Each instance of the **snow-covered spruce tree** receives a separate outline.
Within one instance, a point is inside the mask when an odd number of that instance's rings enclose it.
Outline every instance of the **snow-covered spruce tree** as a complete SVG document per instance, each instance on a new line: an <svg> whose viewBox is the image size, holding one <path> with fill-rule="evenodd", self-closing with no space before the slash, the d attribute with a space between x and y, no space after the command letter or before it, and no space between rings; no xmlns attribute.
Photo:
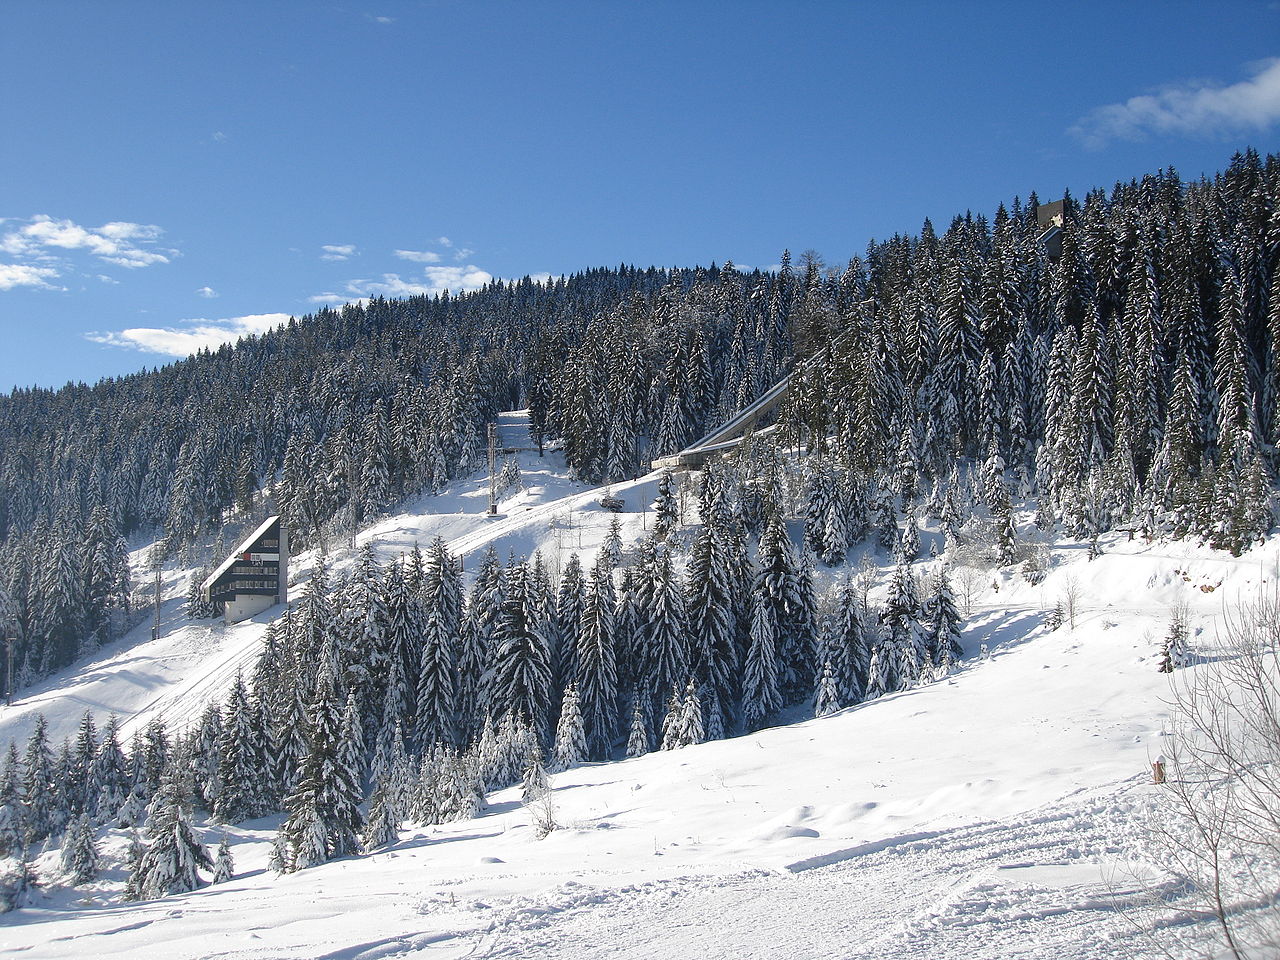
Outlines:
<svg viewBox="0 0 1280 960"><path fill-rule="evenodd" d="M834 565L843 561L847 546L846 532L839 506L836 481L829 461L825 458L813 458L812 465L806 485L805 520L805 544L828 565Z"/></svg>
<svg viewBox="0 0 1280 960"><path fill-rule="evenodd" d="M665 551L656 557L650 580L645 591L648 606L641 613L648 626L644 647L645 657L643 686L660 697L683 682L688 673L689 661L686 646L686 618L683 594L675 574L670 556Z"/></svg>
<svg viewBox="0 0 1280 960"><path fill-rule="evenodd" d="M73 809L75 785L72 773L74 763L70 739L63 741L55 759L53 781L53 793L50 799L50 836L55 837L61 833L74 815Z"/></svg>
<svg viewBox="0 0 1280 960"><path fill-rule="evenodd" d="M517 717L539 730L546 721L551 675L549 657L542 631L544 626L536 621L536 612L530 609L525 568L524 564L515 564L506 570L506 589L494 634L495 651L491 689L491 704L497 715Z"/></svg>
<svg viewBox="0 0 1280 960"><path fill-rule="evenodd" d="M440 773L439 752L433 748L420 758L416 777L411 787L408 814L411 819L421 824L433 824L441 822L440 805Z"/></svg>
<svg viewBox="0 0 1280 960"><path fill-rule="evenodd" d="M276 795L283 799L288 797L296 788L303 760L307 752L307 712L302 688L297 688L288 692L284 701L284 708L276 718L274 737L277 751L268 773L275 788Z"/></svg>
<svg viewBox="0 0 1280 960"><path fill-rule="evenodd" d="M653 531L654 538L659 541L664 541L679 526L679 505L673 489L673 474L669 471L665 471L659 481L657 496L652 506L655 513Z"/></svg>
<svg viewBox="0 0 1280 960"><path fill-rule="evenodd" d="M0 768L0 803L19 803L22 795L22 768L18 753L17 744L10 739L3 764Z"/></svg>
<svg viewBox="0 0 1280 960"><path fill-rule="evenodd" d="M25 855L0 862L0 915L20 908L26 901L32 888L37 886L37 878L33 865L26 859Z"/></svg>
<svg viewBox="0 0 1280 960"><path fill-rule="evenodd" d="M686 607L693 672L708 692L709 739L720 739L736 721L741 695L738 686L739 662L734 633L735 623L730 567L727 552L731 541L716 525L706 523L695 539L685 579Z"/></svg>
<svg viewBox="0 0 1280 960"><path fill-rule="evenodd" d="M925 604L925 641L933 664L946 672L963 656L963 650L960 641L962 619L957 606L946 567L939 567L930 578L932 590Z"/></svg>
<svg viewBox="0 0 1280 960"><path fill-rule="evenodd" d="M675 747L681 747L699 744L706 740L701 700L694 682L691 678L687 684L680 704L675 733Z"/></svg>
<svg viewBox="0 0 1280 960"><path fill-rule="evenodd" d="M588 753L583 718L580 711L580 700L576 684L571 684L565 691L554 743L552 763L554 770L559 771L569 769L578 765L588 758Z"/></svg>
<svg viewBox="0 0 1280 960"><path fill-rule="evenodd" d="M286 802L287 818L281 828L289 844L291 869L302 869L355 851L360 821L358 806L362 799L359 771L351 767L352 747L348 742L358 736L358 720L349 716L351 710L342 710L328 665L321 669L310 711L311 719L307 750L301 762L297 786Z"/></svg>
<svg viewBox="0 0 1280 960"><path fill-rule="evenodd" d="M24 828L20 803L16 797L0 801L0 859L11 857L22 852L23 846Z"/></svg>
<svg viewBox="0 0 1280 960"><path fill-rule="evenodd" d="M622 563L622 547L621 524L620 518L616 514L611 518L608 532L601 546L598 562L604 562L611 570L616 568Z"/></svg>
<svg viewBox="0 0 1280 960"><path fill-rule="evenodd" d="M388 777L380 777L376 782L370 801L362 839L362 847L365 852L370 852L397 842L401 819L400 812L400 802L397 789Z"/></svg>
<svg viewBox="0 0 1280 960"><path fill-rule="evenodd" d="M774 609L763 589L758 588L753 595L753 601L750 639L743 670L743 713L747 730L760 729L782 706L779 684L777 623L774 618Z"/></svg>
<svg viewBox="0 0 1280 960"><path fill-rule="evenodd" d="M755 589L761 601L769 605L774 625L776 657L778 665L777 686L783 703L800 701L808 697L813 689L815 667L809 646L813 633L813 615L811 581L802 582L800 569L779 510L773 505L766 511L765 526L760 538ZM744 702L747 695L744 687Z"/></svg>
<svg viewBox="0 0 1280 960"><path fill-rule="evenodd" d="M552 666L552 684L554 689L562 690L577 677L579 642L582 623L585 588L582 564L577 552L572 552L566 562L560 576L555 598L553 615L547 624L547 640Z"/></svg>
<svg viewBox="0 0 1280 960"><path fill-rule="evenodd" d="M133 864L127 886L127 896L136 899L153 899L193 890L202 885L199 869L211 870L213 865L206 848L196 835L190 820L190 786L178 763L174 763L166 773L159 792L151 805L145 828L145 848Z"/></svg>
<svg viewBox="0 0 1280 960"><path fill-rule="evenodd" d="M899 659L894 641L890 632L881 622L874 629L874 635L870 640L870 655L868 665L865 698L870 699L882 696L900 689L899 674Z"/></svg>
<svg viewBox="0 0 1280 960"><path fill-rule="evenodd" d="M364 786L367 769L364 734L362 729L359 709L354 693L348 692L340 726L337 756L337 769L341 773L335 778L334 807L338 827L334 835L335 855L344 855L356 850L359 831L362 825L362 817L359 807L364 797Z"/></svg>
<svg viewBox="0 0 1280 960"><path fill-rule="evenodd" d="M94 762L93 782L97 784L98 793L94 809L95 822L102 824L111 822L116 816L128 793L129 787L127 760L119 742L119 721L113 714L104 726L101 744Z"/></svg>
<svg viewBox="0 0 1280 960"><path fill-rule="evenodd" d="M210 567L202 567L195 573L190 578L185 599L184 611L187 618L193 620L212 619L216 614L214 606L204 600L202 587L204 582L212 571Z"/></svg>
<svg viewBox="0 0 1280 960"><path fill-rule="evenodd" d="M94 778L95 762L98 750L98 741L95 722L92 713L86 710L79 724L63 789L66 797L69 816L73 818L85 813L93 816L99 787Z"/></svg>
<svg viewBox="0 0 1280 960"><path fill-rule="evenodd" d="M1171 673L1176 669L1188 666L1191 661L1187 643L1188 631L1186 620L1187 610L1179 605L1174 611L1170 619L1169 627L1162 644L1158 672Z"/></svg>
<svg viewBox="0 0 1280 960"><path fill-rule="evenodd" d="M814 699L814 717L821 717L826 716L839 710L841 706L835 674L830 659L824 661Z"/></svg>
<svg viewBox="0 0 1280 960"><path fill-rule="evenodd" d="M866 694L871 653L869 640L863 622L863 598L854 576L850 574L840 581L836 592L835 605L827 625L829 632L825 645L827 658L831 660L838 698L842 705L850 705L861 701Z"/></svg>
<svg viewBox="0 0 1280 960"><path fill-rule="evenodd" d="M607 758L615 737L617 722L617 679L614 619L616 601L610 566L599 561L592 571L582 612L578 657L578 680L575 686L581 709L581 721L585 732L586 758L602 760Z"/></svg>
<svg viewBox="0 0 1280 960"><path fill-rule="evenodd" d="M88 814L82 814L72 821L64 835L63 844L60 857L62 869L71 885L79 885L91 882L98 876L100 858L93 826Z"/></svg>
<svg viewBox="0 0 1280 960"><path fill-rule="evenodd" d="M32 732L27 742L23 760L23 803L25 808L23 820L27 833L25 843L38 842L48 837L54 822L53 800L54 796L54 758L48 741L47 722L43 714L37 714Z"/></svg>
<svg viewBox="0 0 1280 960"><path fill-rule="evenodd" d="M456 563L440 537L436 537L427 553L422 590L422 599L425 621L418 675L416 741L421 749L433 743L457 744L457 708L455 683L462 614L461 588Z"/></svg>
<svg viewBox="0 0 1280 960"><path fill-rule="evenodd" d="M614 619L615 649L618 688L634 690L641 677L641 632L645 626L641 621L638 573L637 568L629 567L623 570L618 588Z"/></svg>
<svg viewBox="0 0 1280 960"><path fill-rule="evenodd" d="M217 884L233 879L234 875L234 859L225 834L218 847L214 861L212 883Z"/></svg>
<svg viewBox="0 0 1280 960"><path fill-rule="evenodd" d="M672 685L666 704L660 739L660 750L667 751L680 747L680 733L683 699L679 685Z"/></svg>
<svg viewBox="0 0 1280 960"><path fill-rule="evenodd" d="M900 563L896 568L890 582L885 608L881 616L884 631L895 662L894 672L898 689L908 688L926 676L932 663L919 622L919 607L914 576L906 565Z"/></svg>
<svg viewBox="0 0 1280 960"><path fill-rule="evenodd" d="M414 730L418 675L422 657L422 640L424 636L423 608L421 597L416 584L421 582L408 562L391 563L384 576L384 594L388 620L386 632L386 643L389 665L385 696L388 715L404 723L406 732Z"/></svg>
<svg viewBox="0 0 1280 960"><path fill-rule="evenodd" d="M541 748L535 739L530 741L528 755L521 780L521 794L522 802L528 805L535 802L544 794L550 790L550 782L543 760Z"/></svg>
<svg viewBox="0 0 1280 960"><path fill-rule="evenodd" d="M903 516L903 531L896 547L895 552L899 562L910 563L919 558L920 546L919 528L916 515L913 507L909 504Z"/></svg>
<svg viewBox="0 0 1280 960"><path fill-rule="evenodd" d="M247 689L241 676L237 674L223 710L216 755L218 790L210 812L223 823L234 824L257 814L259 806L255 799L259 792L263 772L253 748L252 733L253 718Z"/></svg>
<svg viewBox="0 0 1280 960"><path fill-rule="evenodd" d="M645 698L638 691L633 697L633 707L626 754L629 759L641 756L649 752L651 747L648 721L645 715Z"/></svg>
<svg viewBox="0 0 1280 960"><path fill-rule="evenodd" d="M271 850L268 861L268 868L278 875L293 871L292 856L288 841L283 832L278 832L273 839Z"/></svg>

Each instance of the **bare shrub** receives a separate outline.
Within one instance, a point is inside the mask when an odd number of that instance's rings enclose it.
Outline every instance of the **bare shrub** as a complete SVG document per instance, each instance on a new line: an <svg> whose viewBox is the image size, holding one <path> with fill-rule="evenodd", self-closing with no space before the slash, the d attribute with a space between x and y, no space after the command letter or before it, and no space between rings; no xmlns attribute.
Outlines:
<svg viewBox="0 0 1280 960"><path fill-rule="evenodd" d="M1061 596L1059 601L1065 618L1071 630L1076 630L1077 617L1080 612L1082 596L1082 588L1078 579L1072 575L1064 578Z"/></svg>
<svg viewBox="0 0 1280 960"><path fill-rule="evenodd" d="M1149 924L1154 940L1169 957L1229 957L1242 960L1276 956L1280 946L1280 683L1276 660L1280 652L1280 593L1228 612L1221 630L1219 655L1195 667L1173 673L1172 717L1166 734L1165 781L1159 792L1160 807L1154 839L1161 865L1178 878L1183 903L1174 908L1180 916ZM1208 949L1191 941L1199 938L1178 932L1197 918L1212 920L1216 943Z"/></svg>

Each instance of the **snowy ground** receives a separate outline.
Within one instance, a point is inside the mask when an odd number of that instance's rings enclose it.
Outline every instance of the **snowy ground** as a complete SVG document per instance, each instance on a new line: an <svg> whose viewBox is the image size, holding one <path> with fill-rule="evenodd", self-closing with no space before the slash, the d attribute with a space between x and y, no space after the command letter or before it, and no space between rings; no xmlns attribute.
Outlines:
<svg viewBox="0 0 1280 960"><path fill-rule="evenodd" d="M1077 545L1055 547L1055 570L1039 587L1007 575L975 584L964 667L946 680L815 720L802 719L745 737L569 771L553 778L558 830L539 842L514 790L496 793L474 821L405 832L391 849L278 878L265 868L274 819L229 828L239 876L225 885L149 903L119 904L123 841L108 845L109 869L96 887L65 889L55 882L56 850L39 861L49 881L30 907L0 918L0 953L25 957L303 958L462 957L955 958L1087 959L1149 956L1148 944L1113 905L1133 906L1163 875L1142 857L1151 800L1149 761L1160 753L1169 679L1155 671L1157 646L1175 601L1191 604L1194 644L1207 651L1224 608L1275 586L1280 540L1239 559L1191 545L1130 542L1119 534L1092 563ZM257 652L266 618L229 628L182 624L173 601L159 642L143 627L94 661L42 685L0 715L0 741L24 734L36 709L49 715L56 737L71 731L84 707L141 721L158 712L175 724L196 715ZM489 544L524 555L537 547L554 564L599 545L611 516L596 505L600 494L567 480L559 458L522 454L527 489L502 505L504 517L484 519L487 491L477 479L362 533L388 558L440 534L472 564ZM656 476L613 487L626 503L624 540L645 527ZM1076 629L1043 630L1043 613L1074 584L1080 598ZM512 413L508 433L519 435L521 420Z"/></svg>

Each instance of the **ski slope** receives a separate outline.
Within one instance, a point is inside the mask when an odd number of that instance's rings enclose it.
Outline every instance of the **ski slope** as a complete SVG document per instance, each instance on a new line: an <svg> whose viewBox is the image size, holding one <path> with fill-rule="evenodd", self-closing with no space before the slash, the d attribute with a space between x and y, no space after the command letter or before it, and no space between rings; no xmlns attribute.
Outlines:
<svg viewBox="0 0 1280 960"><path fill-rule="evenodd" d="M219 621L188 621L183 614L183 599L192 570L169 569L164 575L159 639L151 640L151 617L123 637L49 679L22 690L11 707L0 706L0 744L28 737L38 713L46 716L53 741L72 736L86 708L101 722L112 712L120 717L126 737L158 716L176 728L196 720L209 702L223 698L238 671L248 673L259 654L268 623L283 613L279 606L231 627ZM470 572L492 544L503 561L510 551L526 557L539 549L554 576L573 551L589 559L600 546L615 515L598 504L606 489L626 502L618 515L624 544L639 538L652 520L647 511L656 494L659 471L607 488L596 488L571 480L563 459L555 450L540 458L532 449L526 411L511 411L500 415L500 435L504 442L526 448L518 456L524 487L502 500L498 516L488 517L488 478L482 471L455 483L441 495L421 497L405 506L405 511L376 522L357 535L357 549L372 543L381 562L388 563L441 535ZM316 551L309 551L291 559L291 597L299 597L315 566ZM351 565L356 554L343 544L328 555L329 570L340 573ZM144 582L149 545L133 552L135 582Z"/></svg>
<svg viewBox="0 0 1280 960"><path fill-rule="evenodd" d="M208 843L229 837L238 873L228 884L158 901L120 904L126 840L113 834L104 843L104 877L86 888L59 884L56 848L36 860L45 883L30 906L0 918L0 955L37 958L232 958L537 957L876 958L1089 960L1156 955L1116 904L1135 910L1169 880L1148 848L1151 760L1161 754L1170 680L1154 669L1173 603L1189 603L1194 648L1209 654L1224 610L1277 586L1280 540L1237 558L1186 543L1143 543L1112 534L1092 562L1083 544L1055 544L1051 575L1035 587L1006 570L973 585L963 667L947 679L812 720L798 707L775 727L748 736L567 771L553 777L556 831L538 841L515 789L496 793L475 820L427 828L408 826L393 848L280 877L265 869L277 817L231 827L203 826ZM175 726L190 721L254 660L270 613L233 627L182 623L177 598L167 602L159 641L143 626L98 657L37 687L0 714L0 739L23 735L37 709L47 714L56 737L72 731L85 707L126 717L126 731L158 714ZM486 519L487 485L479 476L362 532L386 561L441 534L472 570L484 550L542 552L550 566L597 549L613 516L550 455L520 454L526 489L502 502L500 517ZM643 532L659 473L611 488L623 501L624 542ZM1046 632L1043 613L1071 588L1080 596L1076 627ZM339 571L354 558L345 552L330 559ZM522 430L522 416L509 414L506 430ZM314 557L296 562L304 582Z"/></svg>

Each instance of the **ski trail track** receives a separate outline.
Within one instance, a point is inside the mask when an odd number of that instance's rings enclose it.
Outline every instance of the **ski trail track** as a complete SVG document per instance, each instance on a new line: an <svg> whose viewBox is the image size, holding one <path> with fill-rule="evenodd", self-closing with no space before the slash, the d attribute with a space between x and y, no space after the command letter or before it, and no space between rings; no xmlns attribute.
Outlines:
<svg viewBox="0 0 1280 960"><path fill-rule="evenodd" d="M494 906L494 917L466 955L478 958L602 958L636 960L665 956L783 960L1013 960L1051 956L1059 960L1139 959L1159 955L1117 908L1137 909L1144 895L1124 860L1140 836L1149 788L1135 780L1109 795L1070 799L1012 820L877 840L818 867L797 863L785 872L757 869L726 876L675 877L613 888L569 881L540 897L520 897Z"/></svg>

